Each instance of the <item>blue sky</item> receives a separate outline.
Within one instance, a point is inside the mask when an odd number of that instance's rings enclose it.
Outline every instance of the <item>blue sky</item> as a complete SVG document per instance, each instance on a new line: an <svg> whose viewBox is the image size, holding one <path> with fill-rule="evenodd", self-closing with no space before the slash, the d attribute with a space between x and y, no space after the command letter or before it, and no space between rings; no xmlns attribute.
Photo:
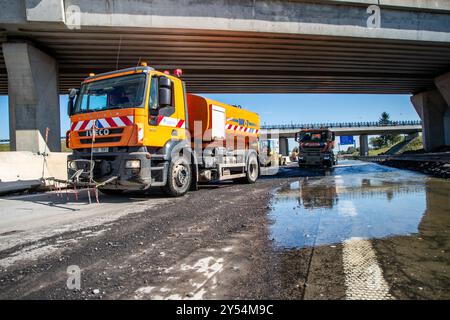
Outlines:
<svg viewBox="0 0 450 320"><path fill-rule="evenodd" d="M392 120L420 120L411 103L409 95L373 95L351 94L205 94L204 96L229 104L239 104L244 108L259 113L262 124L312 123L323 122L377 121L383 111L389 112ZM6 96L0 96L0 139L9 139L8 104ZM69 129L69 120L66 113L67 96L60 96L61 122L61 131L63 135Z"/></svg>

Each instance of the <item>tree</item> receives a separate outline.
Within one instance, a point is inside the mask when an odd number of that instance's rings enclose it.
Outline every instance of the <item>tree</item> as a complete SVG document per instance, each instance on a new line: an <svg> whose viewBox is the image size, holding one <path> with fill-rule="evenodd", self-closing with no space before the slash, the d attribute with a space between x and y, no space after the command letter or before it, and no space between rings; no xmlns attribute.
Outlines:
<svg viewBox="0 0 450 320"><path fill-rule="evenodd" d="M379 123L382 124L386 125L392 122L390 120L390 115L386 112L382 112L381 116L379 120Z"/></svg>
<svg viewBox="0 0 450 320"><path fill-rule="evenodd" d="M378 149L385 146L389 146L399 142L401 138L399 134L384 134L379 136L379 140L375 141L374 142L378 145ZM379 120L379 124L382 125L388 125L392 123L389 113L385 112L382 112L382 113ZM376 147L373 143L371 144L375 147Z"/></svg>
<svg viewBox="0 0 450 320"><path fill-rule="evenodd" d="M375 149L379 149L383 147L385 142L384 143L384 139L380 137L373 137L371 138L370 139L370 143L373 147Z"/></svg>

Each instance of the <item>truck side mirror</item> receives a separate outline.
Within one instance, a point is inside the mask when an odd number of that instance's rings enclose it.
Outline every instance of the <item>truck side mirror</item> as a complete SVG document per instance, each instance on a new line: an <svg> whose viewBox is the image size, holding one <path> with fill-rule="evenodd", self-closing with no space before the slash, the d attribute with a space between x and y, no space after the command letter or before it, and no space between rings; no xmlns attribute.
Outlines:
<svg viewBox="0 0 450 320"><path fill-rule="evenodd" d="M158 109L150 108L149 111L150 116L158 116L159 112Z"/></svg>
<svg viewBox="0 0 450 320"><path fill-rule="evenodd" d="M67 111L68 115L70 116L73 114L74 110L74 101L78 93L78 90L73 88L69 90L69 97Z"/></svg>
<svg viewBox="0 0 450 320"><path fill-rule="evenodd" d="M332 141L335 141L335 134L336 133L332 132Z"/></svg>
<svg viewBox="0 0 450 320"><path fill-rule="evenodd" d="M159 101L159 105L160 107L164 107L171 106L172 104L172 82L166 77L160 77L159 80L159 95L158 97Z"/></svg>
<svg viewBox="0 0 450 320"><path fill-rule="evenodd" d="M298 133L295 133L295 141L298 142Z"/></svg>

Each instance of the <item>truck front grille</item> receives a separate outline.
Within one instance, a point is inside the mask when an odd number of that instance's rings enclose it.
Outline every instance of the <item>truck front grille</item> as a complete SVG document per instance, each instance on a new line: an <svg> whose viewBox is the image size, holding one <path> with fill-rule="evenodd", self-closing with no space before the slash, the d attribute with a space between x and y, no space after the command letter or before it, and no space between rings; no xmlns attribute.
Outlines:
<svg viewBox="0 0 450 320"><path fill-rule="evenodd" d="M310 147L306 147L308 148L303 148L303 150L305 153L312 154L320 154L320 153L322 149L320 148Z"/></svg>
<svg viewBox="0 0 450 320"><path fill-rule="evenodd" d="M102 143L119 142L121 139L120 135L119 137L96 137L94 142L94 146L97 143ZM80 139L80 142L83 144L92 144L92 138L88 138L84 139Z"/></svg>

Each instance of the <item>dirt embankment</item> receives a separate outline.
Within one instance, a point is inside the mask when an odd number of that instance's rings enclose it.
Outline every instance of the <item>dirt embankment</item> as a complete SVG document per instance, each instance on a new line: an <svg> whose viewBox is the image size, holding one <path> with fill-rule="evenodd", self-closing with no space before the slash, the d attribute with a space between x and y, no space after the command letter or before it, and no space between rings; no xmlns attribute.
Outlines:
<svg viewBox="0 0 450 320"><path fill-rule="evenodd" d="M434 176L440 178L450 179L450 163L446 162L428 162L397 160L385 160L381 164L401 169L405 169L410 170L417 171Z"/></svg>

